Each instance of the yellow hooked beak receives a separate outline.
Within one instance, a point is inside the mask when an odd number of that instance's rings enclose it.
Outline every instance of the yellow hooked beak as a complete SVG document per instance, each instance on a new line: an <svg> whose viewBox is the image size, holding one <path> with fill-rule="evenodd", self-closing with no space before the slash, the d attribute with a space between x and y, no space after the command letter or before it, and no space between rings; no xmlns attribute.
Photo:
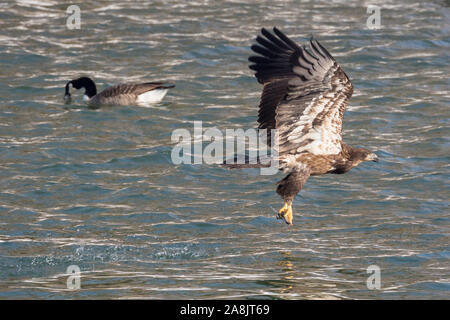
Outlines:
<svg viewBox="0 0 450 320"><path fill-rule="evenodd" d="M374 153L372 153L368 155L366 159L366 161L371 161L378 162L378 156Z"/></svg>

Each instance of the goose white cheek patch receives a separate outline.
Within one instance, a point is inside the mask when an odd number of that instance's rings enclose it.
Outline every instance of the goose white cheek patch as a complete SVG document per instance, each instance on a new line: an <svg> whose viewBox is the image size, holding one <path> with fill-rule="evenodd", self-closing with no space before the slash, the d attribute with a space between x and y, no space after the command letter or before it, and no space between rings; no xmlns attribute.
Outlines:
<svg viewBox="0 0 450 320"><path fill-rule="evenodd" d="M142 104L151 103L156 103L161 101L167 93L168 89L156 89L142 94L138 96L137 101L137 103L144 103Z"/></svg>
<svg viewBox="0 0 450 320"><path fill-rule="evenodd" d="M90 99L87 95L83 95L83 101L89 101Z"/></svg>

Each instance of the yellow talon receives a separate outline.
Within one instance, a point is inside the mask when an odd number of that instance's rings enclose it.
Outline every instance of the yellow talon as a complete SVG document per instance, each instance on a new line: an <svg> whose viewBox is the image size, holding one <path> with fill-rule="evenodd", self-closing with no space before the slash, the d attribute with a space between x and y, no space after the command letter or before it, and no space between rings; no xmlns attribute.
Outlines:
<svg viewBox="0 0 450 320"><path fill-rule="evenodd" d="M277 217L278 219L282 219L282 217L287 224L292 224L293 217L292 208L292 203L285 202L283 207L278 211L278 215Z"/></svg>

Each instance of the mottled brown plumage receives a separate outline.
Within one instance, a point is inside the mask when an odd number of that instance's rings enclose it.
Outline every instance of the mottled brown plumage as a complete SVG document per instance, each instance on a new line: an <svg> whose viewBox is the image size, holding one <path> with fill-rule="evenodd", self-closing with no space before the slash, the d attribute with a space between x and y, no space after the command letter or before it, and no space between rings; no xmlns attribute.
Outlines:
<svg viewBox="0 0 450 320"><path fill-rule="evenodd" d="M320 175L330 173L343 174L363 161L376 161L376 155L365 149L354 148L342 142L342 122L347 103L353 92L353 87L348 77L328 51L318 42L312 38L309 42L309 48L299 46L275 27L272 33L263 28L251 49L259 55L249 57L249 61L253 63L249 68L256 71L255 77L264 86L259 106L258 121L260 129L267 129L269 138L271 129L276 129L278 134L277 146L280 169L290 173L278 183L277 192L286 202L279 212L279 218L284 218L287 224L292 224L292 201L310 176Z"/></svg>

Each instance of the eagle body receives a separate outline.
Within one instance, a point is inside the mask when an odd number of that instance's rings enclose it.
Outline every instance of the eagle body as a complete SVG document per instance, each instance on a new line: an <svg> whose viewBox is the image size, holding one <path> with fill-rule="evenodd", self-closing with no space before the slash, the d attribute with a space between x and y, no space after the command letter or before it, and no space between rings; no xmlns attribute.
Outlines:
<svg viewBox="0 0 450 320"><path fill-rule="evenodd" d="M305 164L310 170L310 176L314 176L321 175L329 173L336 174L342 174L348 172L352 168L356 166L364 160L356 157L352 157L352 153L358 152L351 147L343 143L341 147L342 151L336 155L316 155L309 153L302 153L296 157L296 161Z"/></svg>
<svg viewBox="0 0 450 320"><path fill-rule="evenodd" d="M284 219L286 223L292 224L292 201L310 177L329 173L342 174L364 161L377 161L377 156L368 150L349 146L342 141L342 128L343 116L348 102L353 92L353 85L348 77L328 51L312 37L307 46L300 46L275 27L273 33L263 28L251 48L257 55L249 57L250 69L254 70L257 79L263 86L259 107L258 121L260 129L267 129L268 141L270 141L272 129L277 131L275 146L278 152L279 169L289 174L278 183L277 192L284 200L284 206L278 211L278 218ZM231 168L248 167L256 167L244 164L230 166Z"/></svg>
<svg viewBox="0 0 450 320"><path fill-rule="evenodd" d="M310 172L310 176L314 176L321 175L328 173L344 173L351 169L347 166L348 162L344 159L342 159L340 154L338 155L332 155L324 156L309 154L305 153L296 157L296 161L305 164L309 168Z"/></svg>

